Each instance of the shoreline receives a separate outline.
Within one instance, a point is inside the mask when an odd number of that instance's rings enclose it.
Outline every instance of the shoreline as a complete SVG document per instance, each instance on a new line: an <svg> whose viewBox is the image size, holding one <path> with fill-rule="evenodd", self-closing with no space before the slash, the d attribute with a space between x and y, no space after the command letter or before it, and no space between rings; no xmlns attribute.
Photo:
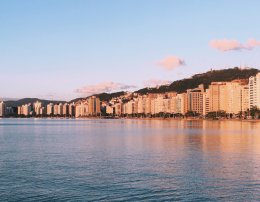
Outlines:
<svg viewBox="0 0 260 202"><path fill-rule="evenodd" d="M150 118L146 117L148 118L142 117L144 118L126 117L109 117L111 118L105 117L77 117L79 118L71 117L0 117L0 121L2 119L37 119L56 120L151 120L170 121L213 121L217 122L218 121L226 121L245 122L260 122L260 119L214 119L196 118L190 118L192 117L184 118L159 118L161 117Z"/></svg>

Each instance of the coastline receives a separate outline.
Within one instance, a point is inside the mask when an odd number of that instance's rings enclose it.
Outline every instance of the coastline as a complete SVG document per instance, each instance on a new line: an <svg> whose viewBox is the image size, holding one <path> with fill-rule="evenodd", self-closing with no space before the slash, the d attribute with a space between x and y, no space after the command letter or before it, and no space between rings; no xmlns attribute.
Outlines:
<svg viewBox="0 0 260 202"><path fill-rule="evenodd" d="M100 120L98 119L103 120L105 119L110 120L115 120L113 119L120 120L151 120L170 121L215 121L213 122L221 121L225 121L244 122L260 122L260 119L214 119L198 118L194 118L190 117L186 118L163 118L157 117L153 118L145 117L140 118L130 117L87 117L76 117L78 118L72 117L0 117L0 121L2 119L21 119L19 120L26 119L37 119L56 120Z"/></svg>

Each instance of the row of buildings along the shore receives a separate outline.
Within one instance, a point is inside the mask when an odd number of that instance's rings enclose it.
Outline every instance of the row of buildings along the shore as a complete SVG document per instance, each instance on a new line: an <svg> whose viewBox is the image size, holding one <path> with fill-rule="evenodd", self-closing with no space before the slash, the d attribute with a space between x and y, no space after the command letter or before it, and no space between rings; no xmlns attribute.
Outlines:
<svg viewBox="0 0 260 202"><path fill-rule="evenodd" d="M78 102L66 103L48 103L48 104L44 106L42 102L38 101L34 102L35 103L30 103L19 106L18 106L16 110L8 111L6 106L4 102L0 102L0 117L9 116L28 117L33 117L31 116L40 117L78 117L97 116L101 115L100 106L101 106L100 101L100 99L94 96L85 99Z"/></svg>
<svg viewBox="0 0 260 202"><path fill-rule="evenodd" d="M18 107L17 114L20 116L53 116L76 117L82 117L106 115L113 116L131 116L135 115L150 116L156 115L164 113L171 114L179 114L184 115L190 112L195 114L204 116L211 112L217 112L222 111L229 114L237 114L245 112L255 107L260 108L260 72L258 74L247 79L234 80L230 82L212 82L206 90L203 85L199 85L196 89L188 89L186 92L178 94L176 92L158 93L157 94L153 93L142 95L135 93L128 93L122 96L106 101L101 102L98 97L93 96L86 99L80 100L74 103L62 103L56 104L50 103L45 106L43 106L41 102L36 102L32 104L26 104ZM0 104L0 116L5 116L6 112L5 105L2 101Z"/></svg>
<svg viewBox="0 0 260 202"><path fill-rule="evenodd" d="M196 89L189 89L184 93L178 94L174 92L171 92L160 94L133 95L131 99L124 101L125 97L117 98L113 99L106 104L106 114L124 115L139 114L150 115L154 115L162 113L176 114L180 114L184 115L189 112L205 116L210 112L217 112L222 111L228 114L237 114L245 112L254 107L260 108L260 72L255 76L251 77L248 79L240 79L229 82L212 82L206 90L203 85L199 85Z"/></svg>

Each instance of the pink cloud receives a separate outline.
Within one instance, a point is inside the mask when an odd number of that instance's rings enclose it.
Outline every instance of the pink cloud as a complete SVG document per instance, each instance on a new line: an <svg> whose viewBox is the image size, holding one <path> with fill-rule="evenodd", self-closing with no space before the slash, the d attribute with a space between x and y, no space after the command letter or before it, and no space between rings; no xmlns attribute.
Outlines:
<svg viewBox="0 0 260 202"><path fill-rule="evenodd" d="M120 83L113 82L109 81L111 82L103 82L95 85L91 85L85 86L75 90L76 93L79 93L85 96L93 95L95 94L107 92L120 91L124 91L129 89L136 88L136 86L132 85L128 85Z"/></svg>
<svg viewBox="0 0 260 202"><path fill-rule="evenodd" d="M243 44L236 40L220 39L222 40L214 40L210 41L209 45L213 48L223 52L229 51L242 50L251 50L256 47L259 46L260 46L260 41L258 41L255 39L250 39L244 44Z"/></svg>
<svg viewBox="0 0 260 202"><path fill-rule="evenodd" d="M147 87L155 87L163 85L167 85L171 83L171 81L165 80L151 79L149 80L147 80L143 82L144 86Z"/></svg>
<svg viewBox="0 0 260 202"><path fill-rule="evenodd" d="M184 60L181 59L175 56L169 56L167 57L162 60L158 62L158 65L162 68L169 71L174 69L180 66L186 65L185 64Z"/></svg>
<svg viewBox="0 0 260 202"><path fill-rule="evenodd" d="M246 46L250 49L260 46L260 41L258 41L255 39L249 39L246 44Z"/></svg>

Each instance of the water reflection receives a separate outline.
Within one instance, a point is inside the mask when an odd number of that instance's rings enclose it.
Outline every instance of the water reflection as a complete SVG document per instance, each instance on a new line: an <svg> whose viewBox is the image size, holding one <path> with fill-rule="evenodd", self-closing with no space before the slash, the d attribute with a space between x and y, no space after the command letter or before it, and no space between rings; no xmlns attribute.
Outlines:
<svg viewBox="0 0 260 202"><path fill-rule="evenodd" d="M107 201L120 200L132 201L141 200L159 200L212 201L220 200L231 201L257 201L260 197L260 122L232 121L206 121L196 120L192 121L176 120L25 120L0 119L0 183L0 201L13 200L72 200L82 201L91 200L103 200Z"/></svg>

